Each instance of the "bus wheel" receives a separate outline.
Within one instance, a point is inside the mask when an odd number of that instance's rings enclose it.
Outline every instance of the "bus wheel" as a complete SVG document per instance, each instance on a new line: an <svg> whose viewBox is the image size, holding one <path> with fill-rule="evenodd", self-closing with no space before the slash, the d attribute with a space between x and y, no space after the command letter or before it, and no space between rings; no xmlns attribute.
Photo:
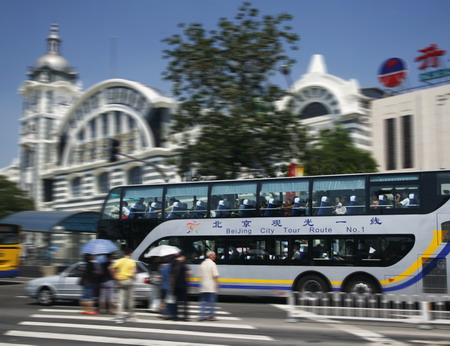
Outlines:
<svg viewBox="0 0 450 346"><path fill-rule="evenodd" d="M296 290L300 292L310 292L314 293L319 292L328 292L329 290L329 286L325 280L319 276L315 275L306 275L299 280L296 287Z"/></svg>
<svg viewBox="0 0 450 346"><path fill-rule="evenodd" d="M52 292L49 288L48 288L45 287L40 289L37 295L37 299L40 304L46 306L50 305L54 303L54 296Z"/></svg>
<svg viewBox="0 0 450 346"><path fill-rule="evenodd" d="M364 294L371 294L380 293L380 290L378 286L374 280L366 276L360 275L358 276L353 277L355 278L351 278L345 286L344 290L349 293Z"/></svg>

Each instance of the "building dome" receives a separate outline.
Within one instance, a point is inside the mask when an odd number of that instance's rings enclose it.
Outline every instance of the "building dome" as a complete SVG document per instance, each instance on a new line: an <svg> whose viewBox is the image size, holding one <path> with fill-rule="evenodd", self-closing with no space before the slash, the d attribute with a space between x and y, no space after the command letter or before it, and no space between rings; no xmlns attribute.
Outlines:
<svg viewBox="0 0 450 346"><path fill-rule="evenodd" d="M69 62L63 57L58 54L54 53L48 53L38 59L34 65L34 69L39 69L48 68L52 70L58 71L65 72L72 69L71 68Z"/></svg>
<svg viewBox="0 0 450 346"><path fill-rule="evenodd" d="M28 73L31 79L43 82L50 82L60 80L75 81L77 77L76 71L71 67L69 63L64 57L60 55L60 49L61 41L59 37L59 29L57 24L53 24L49 35L47 39L48 45L46 54L38 59Z"/></svg>

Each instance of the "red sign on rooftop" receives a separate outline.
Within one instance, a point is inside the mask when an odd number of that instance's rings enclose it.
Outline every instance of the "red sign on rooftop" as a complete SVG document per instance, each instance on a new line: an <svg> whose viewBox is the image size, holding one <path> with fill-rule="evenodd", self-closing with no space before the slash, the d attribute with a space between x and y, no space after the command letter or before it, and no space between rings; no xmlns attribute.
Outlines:
<svg viewBox="0 0 450 346"><path fill-rule="evenodd" d="M419 70L423 70L428 68L431 67L439 67L440 63L439 62L439 56L443 56L446 52L445 50L440 50L436 44L431 44L431 45L423 49L418 50L418 52L423 53L423 54L415 58L415 62L422 61L422 63L418 68Z"/></svg>

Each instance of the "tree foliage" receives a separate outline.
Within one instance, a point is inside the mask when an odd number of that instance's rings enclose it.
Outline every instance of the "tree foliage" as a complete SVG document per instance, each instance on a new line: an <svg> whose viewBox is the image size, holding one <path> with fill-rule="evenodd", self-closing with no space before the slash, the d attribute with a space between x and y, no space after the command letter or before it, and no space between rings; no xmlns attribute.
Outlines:
<svg viewBox="0 0 450 346"><path fill-rule="evenodd" d="M312 144L305 154L304 161L305 173L308 175L316 175L339 174L354 173L377 172L377 164L369 152L363 150L355 147L347 131L338 125L335 129L322 132L319 140Z"/></svg>
<svg viewBox="0 0 450 346"><path fill-rule="evenodd" d="M10 181L4 176L0 176L0 218L7 216L16 212L29 210L33 210L35 209L33 200L27 197L27 193L16 186L16 184Z"/></svg>
<svg viewBox="0 0 450 346"><path fill-rule="evenodd" d="M262 175L271 176L275 174L278 162L288 162L292 157L300 155L302 140L304 131L289 107L281 110L274 104L286 95L283 89L271 82L271 78L279 72L281 66L294 63L285 53L287 49L293 50L297 49L295 45L299 38L285 23L292 19L289 14L267 15L261 17L258 10L251 7L251 3L244 3L238 10L234 20L220 18L216 30L206 30L202 24L181 24L182 34L176 34L164 40L170 47L164 51L164 58L169 59L168 68L163 77L173 83L173 93L180 103L173 117L172 131L179 147L177 158L173 162L178 168L178 173L183 176L194 165L198 174L204 176L214 176L219 179L235 178L244 172L260 171Z"/></svg>

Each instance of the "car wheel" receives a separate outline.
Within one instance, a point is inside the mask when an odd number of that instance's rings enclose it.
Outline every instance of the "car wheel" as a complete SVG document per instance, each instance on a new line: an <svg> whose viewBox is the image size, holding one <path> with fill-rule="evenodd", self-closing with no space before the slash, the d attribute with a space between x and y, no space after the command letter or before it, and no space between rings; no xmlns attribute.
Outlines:
<svg viewBox="0 0 450 346"><path fill-rule="evenodd" d="M46 306L50 305L54 303L54 295L52 291L49 288L45 287L39 290L37 297L39 304Z"/></svg>

